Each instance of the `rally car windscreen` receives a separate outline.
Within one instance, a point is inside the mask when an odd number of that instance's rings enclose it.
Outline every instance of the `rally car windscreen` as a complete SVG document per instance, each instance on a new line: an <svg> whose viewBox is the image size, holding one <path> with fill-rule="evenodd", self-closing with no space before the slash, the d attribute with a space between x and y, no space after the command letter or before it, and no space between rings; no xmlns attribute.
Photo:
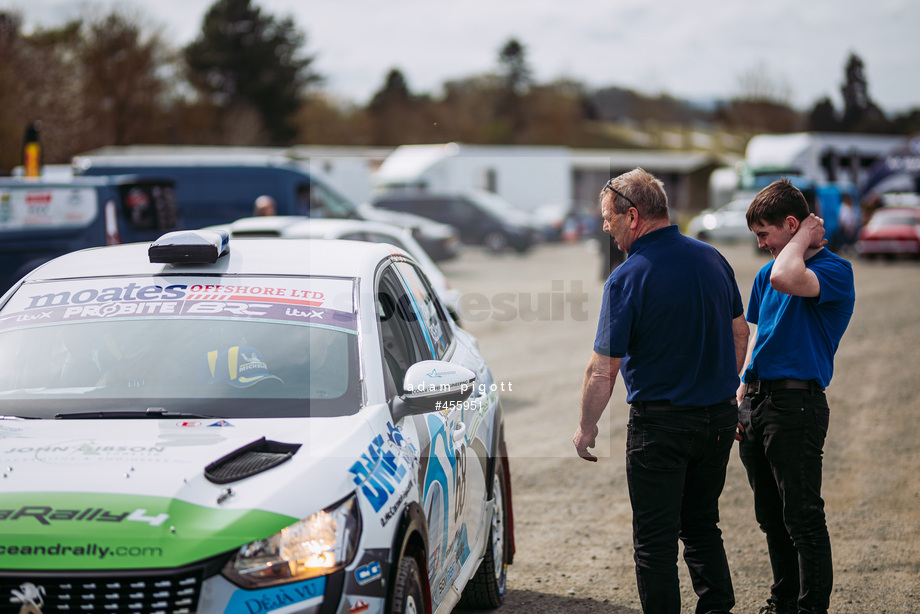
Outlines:
<svg viewBox="0 0 920 614"><path fill-rule="evenodd" d="M356 327L351 280L228 278L184 278L80 280L25 285L0 313L0 415L34 418L150 417L192 414L208 417L251 417L330 416L354 414L361 406Z"/></svg>

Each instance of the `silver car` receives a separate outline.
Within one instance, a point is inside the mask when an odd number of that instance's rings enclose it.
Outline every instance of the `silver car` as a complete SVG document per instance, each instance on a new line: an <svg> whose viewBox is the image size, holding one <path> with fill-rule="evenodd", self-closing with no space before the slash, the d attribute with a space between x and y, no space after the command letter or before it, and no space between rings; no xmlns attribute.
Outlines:
<svg viewBox="0 0 920 614"><path fill-rule="evenodd" d="M438 295L455 321L460 323L460 292L451 287L447 278L415 238L409 229L385 223L359 220L329 219L318 219L305 216L264 216L243 218L229 225L213 227L225 229L234 237L257 237L352 240L390 244L405 251L415 259L428 277Z"/></svg>
<svg viewBox="0 0 920 614"><path fill-rule="evenodd" d="M753 235L747 224L746 213L751 203L751 199L736 199L716 209L708 209L703 211L690 221L687 234L697 239L709 242L727 242L751 240Z"/></svg>

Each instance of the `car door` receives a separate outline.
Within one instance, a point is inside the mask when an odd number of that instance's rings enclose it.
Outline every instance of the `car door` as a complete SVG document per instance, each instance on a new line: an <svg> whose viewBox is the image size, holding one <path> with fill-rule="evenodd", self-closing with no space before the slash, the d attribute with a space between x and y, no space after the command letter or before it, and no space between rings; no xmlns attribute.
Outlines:
<svg viewBox="0 0 920 614"><path fill-rule="evenodd" d="M486 490L482 475L480 457L488 442L476 441L482 432L478 428L483 414L478 407L478 396L475 391L470 400L447 407L448 434L447 445L453 444L456 466L453 504L450 506L457 526L456 545L449 550L452 559L447 566L448 580L457 576L451 572L455 564L458 570L467 560L481 530L482 511ZM403 262L395 265L412 296L419 318L420 328L435 359L454 360L456 346L446 310L437 298L428 281L416 266Z"/></svg>
<svg viewBox="0 0 920 614"><path fill-rule="evenodd" d="M445 222L457 228L461 235L462 240L466 243L476 244L481 243L484 232L482 227L483 215L475 206L463 198L453 197L441 200L438 205L444 212Z"/></svg>
<svg viewBox="0 0 920 614"><path fill-rule="evenodd" d="M429 542L428 569L433 597L437 603L451 585L471 552L466 527L466 474L468 451L462 405L453 405L434 412L408 417L417 436L420 453L420 483L422 504L427 516ZM381 312L391 311L394 315L381 321L385 359L392 375L393 394L401 394L402 377L409 365L420 360L443 359L450 354L452 339L451 330L444 320L446 316L427 283L414 266L404 262L396 262L383 273L379 287L378 302L390 302Z"/></svg>

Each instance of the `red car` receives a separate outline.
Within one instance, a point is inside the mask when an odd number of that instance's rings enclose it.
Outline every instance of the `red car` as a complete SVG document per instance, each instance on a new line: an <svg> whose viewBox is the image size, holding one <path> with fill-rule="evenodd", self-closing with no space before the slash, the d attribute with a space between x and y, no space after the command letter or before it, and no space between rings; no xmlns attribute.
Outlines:
<svg viewBox="0 0 920 614"><path fill-rule="evenodd" d="M862 256L872 256L883 255L891 257L901 255L920 257L920 207L885 207L875 212L868 224L859 231L856 249Z"/></svg>

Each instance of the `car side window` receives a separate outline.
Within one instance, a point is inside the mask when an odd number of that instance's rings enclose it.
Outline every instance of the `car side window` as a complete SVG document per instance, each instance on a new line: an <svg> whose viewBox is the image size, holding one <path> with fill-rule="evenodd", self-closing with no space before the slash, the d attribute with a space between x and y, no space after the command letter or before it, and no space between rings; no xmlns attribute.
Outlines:
<svg viewBox="0 0 920 614"><path fill-rule="evenodd" d="M311 214L311 192L309 183L304 183L297 186L297 205L296 214L310 216ZM319 217L318 215L314 215L314 217Z"/></svg>
<svg viewBox="0 0 920 614"><path fill-rule="evenodd" d="M439 199L418 199L415 203L415 207L412 212L430 219L443 223L450 223L451 217L450 213L444 206L444 202Z"/></svg>
<svg viewBox="0 0 920 614"><path fill-rule="evenodd" d="M471 223L477 216L477 211L475 207L465 200L459 199L451 199L443 202L442 206L446 212L450 220L459 223Z"/></svg>
<svg viewBox="0 0 920 614"><path fill-rule="evenodd" d="M308 183L299 184L297 188L297 212L301 215L308 215L314 218L355 218L354 206L324 184L314 180Z"/></svg>
<svg viewBox="0 0 920 614"><path fill-rule="evenodd" d="M412 303L418 311L417 315L425 341L435 359L443 359L452 340L452 333L445 310L424 276L412 265L406 262L400 262L395 265L401 276L407 288L415 299Z"/></svg>
<svg viewBox="0 0 920 614"><path fill-rule="evenodd" d="M379 243L387 243L405 251L410 254L412 253L407 249L402 241L398 237L390 235L381 234L373 232L369 232L366 236L368 241Z"/></svg>
<svg viewBox="0 0 920 614"><path fill-rule="evenodd" d="M409 211L416 214L435 220L442 223L451 223L453 218L450 212L445 206L445 201L438 199L418 199L413 202L413 207Z"/></svg>
<svg viewBox="0 0 920 614"><path fill-rule="evenodd" d="M418 324L418 319L405 286L395 270L388 268L382 275L378 285L376 301L385 369L386 383L390 397L404 393L403 382L406 371L413 363L432 358L430 351L425 343Z"/></svg>
<svg viewBox="0 0 920 614"><path fill-rule="evenodd" d="M367 233L361 232L354 232L350 233L345 233L338 237L342 240L350 240L367 242L373 240Z"/></svg>
<svg viewBox="0 0 920 614"><path fill-rule="evenodd" d="M317 180L311 181L311 202L314 207L318 205L322 206L323 217L342 218L346 219L353 218L357 216L354 205L341 195L325 184Z"/></svg>
<svg viewBox="0 0 920 614"><path fill-rule="evenodd" d="M377 202L374 206L384 209L401 212L415 212L415 208L412 203L398 200L382 200Z"/></svg>

